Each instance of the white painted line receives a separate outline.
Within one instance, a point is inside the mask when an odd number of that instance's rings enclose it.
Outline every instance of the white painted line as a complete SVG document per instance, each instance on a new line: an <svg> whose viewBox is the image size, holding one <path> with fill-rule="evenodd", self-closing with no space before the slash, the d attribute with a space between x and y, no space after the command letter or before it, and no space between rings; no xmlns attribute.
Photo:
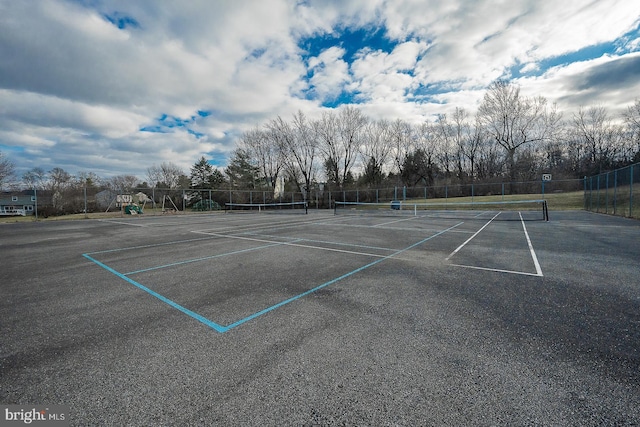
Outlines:
<svg viewBox="0 0 640 427"><path fill-rule="evenodd" d="M108 223L118 224L132 226L143 227L147 227L147 225L140 224L136 224L120 221L116 221L103 219L99 219L98 221Z"/></svg>
<svg viewBox="0 0 640 427"><path fill-rule="evenodd" d="M429 228L423 228L395 227L379 227L380 224L376 225L349 224L348 224L336 223L316 222L311 225L332 226L344 228L377 228L387 230L401 231L420 232L435 232L439 229ZM460 230L450 230L454 233L472 234L472 231Z"/></svg>
<svg viewBox="0 0 640 427"><path fill-rule="evenodd" d="M397 220L390 221L383 223L377 224L372 226L373 228L378 227L380 227L389 224L405 221L414 219L417 216L411 216L413 217L399 219Z"/></svg>
<svg viewBox="0 0 640 427"><path fill-rule="evenodd" d="M468 239L452 252L445 260L449 261L448 260L459 251L468 243L475 237L486 227L501 213L499 212L492 218L486 223Z"/></svg>
<svg viewBox="0 0 640 427"><path fill-rule="evenodd" d="M526 228L525 223L520 212L519 213L519 214L523 228L526 238L531 255L533 259L537 274L538 275L542 277L543 276L541 268L534 250L529 236Z"/></svg>
<svg viewBox="0 0 640 427"><path fill-rule="evenodd" d="M230 232L253 230L259 230L263 229L272 230L286 228L293 228L296 226L310 224L315 224L316 219L308 219L301 221L291 221L269 222L256 223L233 225L221 228L198 230L191 230L192 233L203 234Z"/></svg>
<svg viewBox="0 0 640 427"><path fill-rule="evenodd" d="M499 269L481 267L464 265L454 264L450 264L448 265L459 267L474 269L489 271L513 274L524 275L531 276L542 277L542 274L532 273L514 271Z"/></svg>
<svg viewBox="0 0 640 427"><path fill-rule="evenodd" d="M226 238L235 239L277 244L285 246L291 246L335 252L359 255L381 258L385 258L389 255L381 255L370 253L352 251L308 245L298 244L289 242L285 242L262 239L238 236L228 235L213 233L207 233L199 232L202 234L206 234L219 237Z"/></svg>

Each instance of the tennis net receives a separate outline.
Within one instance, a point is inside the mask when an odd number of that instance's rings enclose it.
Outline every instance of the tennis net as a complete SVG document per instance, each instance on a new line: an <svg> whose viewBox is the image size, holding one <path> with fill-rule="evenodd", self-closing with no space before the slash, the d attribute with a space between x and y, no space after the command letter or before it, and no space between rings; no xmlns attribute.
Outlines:
<svg viewBox="0 0 640 427"><path fill-rule="evenodd" d="M335 202L334 214L339 215L369 215L392 216L409 216L435 218L478 219L490 219L495 217L496 220L532 220L549 221L547 201L543 200L497 201L462 202L416 202L407 200L382 203Z"/></svg>
<svg viewBox="0 0 640 427"><path fill-rule="evenodd" d="M265 203L225 203L225 211L230 212L251 212L266 213L270 212L277 213L301 213L308 214L308 203L304 202Z"/></svg>

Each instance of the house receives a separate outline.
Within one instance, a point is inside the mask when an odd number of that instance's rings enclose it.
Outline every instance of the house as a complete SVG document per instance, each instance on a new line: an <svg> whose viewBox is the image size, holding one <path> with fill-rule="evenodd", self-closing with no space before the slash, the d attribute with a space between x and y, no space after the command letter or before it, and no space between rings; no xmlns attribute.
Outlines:
<svg viewBox="0 0 640 427"><path fill-rule="evenodd" d="M0 193L0 215L5 216L11 216L20 215L25 216L34 214L36 207L36 197L30 189L25 191L9 192L4 192Z"/></svg>

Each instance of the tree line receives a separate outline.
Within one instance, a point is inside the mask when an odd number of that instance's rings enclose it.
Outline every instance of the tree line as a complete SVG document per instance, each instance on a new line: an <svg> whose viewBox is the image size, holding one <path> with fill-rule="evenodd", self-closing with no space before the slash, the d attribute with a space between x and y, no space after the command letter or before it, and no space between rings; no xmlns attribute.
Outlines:
<svg viewBox="0 0 640 427"><path fill-rule="evenodd" d="M372 120L350 105L337 111L326 111L317 119L311 120L299 111L289 120L278 117L243 134L236 154L246 157L257 169L264 183L274 186L279 176L284 176L303 193L322 181L331 189L370 188L398 185L409 187L460 184L501 180L510 182L539 180L542 173L551 173L560 178L579 178L640 161L640 100L627 108L622 117L614 117L602 106L582 107L568 119L543 97L524 97L518 86L505 81L497 81L489 87L475 115L457 107L452 113L438 115L434 121L415 124L402 120Z"/></svg>
<svg viewBox="0 0 640 427"><path fill-rule="evenodd" d="M175 164L167 162L149 167L144 181L133 175L120 175L104 179L91 172L82 172L75 176L58 167L48 171L35 167L21 176L21 187L49 190L53 194L85 188L108 188L118 191L158 188L175 189L274 189L284 183L288 190L305 193L321 185L330 191L357 188L378 188L401 185L408 187L465 184L476 182L539 180L541 173L550 173L559 178L580 178L640 161L640 99L628 107L621 117L612 116L603 106L582 107L567 118L543 97L524 97L518 86L506 81L496 81L488 88L476 113L457 107L452 113L438 115L434 120L416 124L403 120L370 119L354 106L323 112L319 118L310 119L300 110L287 120L279 116L242 134L225 170L216 169L204 156L195 162L188 174ZM13 163L0 152L0 187L16 180Z"/></svg>

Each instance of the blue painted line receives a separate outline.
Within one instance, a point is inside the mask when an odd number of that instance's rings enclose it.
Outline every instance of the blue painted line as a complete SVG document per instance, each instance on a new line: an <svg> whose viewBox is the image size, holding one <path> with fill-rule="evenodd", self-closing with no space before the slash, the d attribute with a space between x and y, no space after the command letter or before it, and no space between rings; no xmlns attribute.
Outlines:
<svg viewBox="0 0 640 427"><path fill-rule="evenodd" d="M285 243L273 243L275 244L264 245L256 247L219 254L210 256L186 260L168 264L151 267L144 269L137 270L125 273L121 273L125 276L141 273L164 268L180 265L207 260L213 259L221 257L243 253L275 246L283 245Z"/></svg>
<svg viewBox="0 0 640 427"><path fill-rule="evenodd" d="M127 277L106 265L98 261L87 254L83 254L84 257L108 271L140 289L155 297L165 303L209 327L221 333L226 332L228 328L218 324L182 306L158 293Z"/></svg>
<svg viewBox="0 0 640 427"><path fill-rule="evenodd" d="M460 223L441 231L394 253L365 265L349 272L309 290L269 307L244 318L226 326L227 330L229 330L265 314L276 309L299 299L348 277L353 275L393 257L418 246L462 224L462 221Z"/></svg>
<svg viewBox="0 0 640 427"><path fill-rule="evenodd" d="M201 315L186 308L141 284L101 262L93 258L88 254L83 254L84 257L120 278L185 314L220 333L223 333L256 318L328 286L362 271L379 263L407 251L420 245L464 223L461 222L455 225L419 241L403 249L397 251L385 257L376 260L333 279L302 293L276 304L250 315L226 326L221 325L210 320ZM284 243L277 243L269 246L276 246Z"/></svg>

